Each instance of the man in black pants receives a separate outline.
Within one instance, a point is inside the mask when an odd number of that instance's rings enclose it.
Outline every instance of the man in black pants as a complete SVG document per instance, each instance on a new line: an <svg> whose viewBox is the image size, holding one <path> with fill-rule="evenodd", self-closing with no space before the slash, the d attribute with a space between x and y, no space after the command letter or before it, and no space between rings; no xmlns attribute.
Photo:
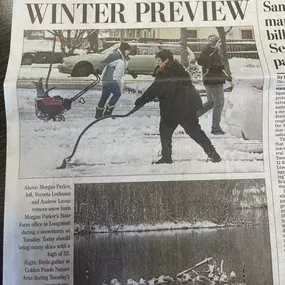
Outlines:
<svg viewBox="0 0 285 285"><path fill-rule="evenodd" d="M202 102L200 97L192 83L189 75L178 61L174 60L171 51L163 49L157 53L156 57L159 68L156 73L156 78L150 87L145 91L143 95L136 100L135 105L137 106L141 106L158 98L160 105L160 113L161 119L159 128L162 148L162 157L156 162L157 164L166 163L172 163L172 135L178 125L181 125L189 136L201 146L212 162L220 162L221 158L217 152L209 139L201 128L198 121L197 112L202 106Z"/></svg>

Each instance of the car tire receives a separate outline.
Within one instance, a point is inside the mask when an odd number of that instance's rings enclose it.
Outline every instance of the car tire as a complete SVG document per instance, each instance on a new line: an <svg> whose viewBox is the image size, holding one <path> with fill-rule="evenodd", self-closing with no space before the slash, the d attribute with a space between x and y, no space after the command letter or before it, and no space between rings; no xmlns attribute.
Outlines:
<svg viewBox="0 0 285 285"><path fill-rule="evenodd" d="M30 55L23 55L21 64L24 65L32 65L33 63L33 57Z"/></svg>
<svg viewBox="0 0 285 285"><path fill-rule="evenodd" d="M93 73L93 67L91 63L87 62L84 62L76 64L74 68L73 69L71 76L74 77L86 77Z"/></svg>

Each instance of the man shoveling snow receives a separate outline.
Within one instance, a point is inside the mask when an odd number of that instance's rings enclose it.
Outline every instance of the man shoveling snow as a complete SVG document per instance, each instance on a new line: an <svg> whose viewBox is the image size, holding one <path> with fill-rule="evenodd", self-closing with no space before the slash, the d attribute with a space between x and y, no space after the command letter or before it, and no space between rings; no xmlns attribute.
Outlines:
<svg viewBox="0 0 285 285"><path fill-rule="evenodd" d="M157 53L156 57L159 67L154 81L150 87L145 91L143 95L136 100L135 105L139 107L158 98L160 105L160 113L161 119L159 128L162 150L162 158L155 162L157 164L168 163L168 164L172 163L172 135L176 128L180 125L184 128L185 132L197 143L201 146L207 155L210 161L215 162L220 162L221 159L211 142L199 125L199 121L197 115L197 111L202 108L202 102L200 97L192 83L189 75L178 61L174 60L171 51L163 49Z"/></svg>

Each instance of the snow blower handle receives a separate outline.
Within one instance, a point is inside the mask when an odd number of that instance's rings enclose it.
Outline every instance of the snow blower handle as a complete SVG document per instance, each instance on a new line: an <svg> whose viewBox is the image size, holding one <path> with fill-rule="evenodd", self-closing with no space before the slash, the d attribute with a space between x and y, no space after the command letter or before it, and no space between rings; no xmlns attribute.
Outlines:
<svg viewBox="0 0 285 285"><path fill-rule="evenodd" d="M50 88L45 91L44 90L43 97L45 97L50 96L48 94L50 91L55 89L57 87L52 87Z"/></svg>
<svg viewBox="0 0 285 285"><path fill-rule="evenodd" d="M71 98L72 102L76 101L78 99L82 96L88 91L100 82L100 76L98 74L94 74L96 78L95 80L94 80L87 86L73 97ZM85 104L85 101L84 102Z"/></svg>

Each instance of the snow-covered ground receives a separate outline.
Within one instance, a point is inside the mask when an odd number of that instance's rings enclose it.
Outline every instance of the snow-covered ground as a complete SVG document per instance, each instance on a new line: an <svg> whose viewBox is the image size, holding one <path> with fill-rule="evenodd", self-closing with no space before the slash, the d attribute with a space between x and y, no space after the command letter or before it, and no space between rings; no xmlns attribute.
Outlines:
<svg viewBox="0 0 285 285"><path fill-rule="evenodd" d="M52 51L53 49L53 40L49 40L45 39L41 40L32 40L24 39L23 52L23 53L30 52L45 52ZM61 48L61 44L58 42L56 42L54 51L57 52L62 52ZM86 54L86 51L85 51L81 49L75 49L74 52L75 54L82 55Z"/></svg>
<svg viewBox="0 0 285 285"><path fill-rule="evenodd" d="M179 223L171 222L160 223L154 224L149 224L127 225L104 226L94 224L91 226L86 226L79 224L75 224L75 234L81 233L85 230L88 234L89 230L93 233L99 233L122 232L137 232L160 231L174 230L189 229L214 229L235 226L232 224L227 225L223 224L219 225L208 221L203 222L191 223L184 221L179 221Z"/></svg>
<svg viewBox="0 0 285 285"><path fill-rule="evenodd" d="M40 40L34 40L24 39L23 52L23 53L28 52L47 51L52 51L53 49L53 40L48 40L44 39ZM59 42L56 42L55 45L55 52L61 52L61 46Z"/></svg>
<svg viewBox="0 0 285 285"><path fill-rule="evenodd" d="M178 174L195 173L244 172L263 171L262 154L237 151L237 145L247 144L247 142L228 135L220 137L210 134L211 112L201 117L200 124L210 138L223 159L221 163L215 164L210 162L206 163L206 155L200 147L184 133L183 129L178 127L173 137L173 155L174 163L170 165L152 165L152 162L159 158L160 146L160 139L158 134L159 118L159 109L157 103L150 103L134 114L129 117L121 119L108 119L100 122L89 129L83 137L74 158L71 162L71 166L63 170L59 170L55 168L61 164L63 159L71 154L76 139L85 126L94 120L95 107L101 94L100 91L91 91L85 95L86 104L74 103L72 109L66 113L66 122L42 122L35 115L34 106L35 90L25 89L18 89L20 116L20 177L24 178L41 177L99 176L137 175ZM133 103L138 95L124 93L120 99L119 104L114 113L121 114L126 113L133 108ZM72 97L77 91L66 91L60 90L61 97ZM60 92L55 90L52 95Z"/></svg>

